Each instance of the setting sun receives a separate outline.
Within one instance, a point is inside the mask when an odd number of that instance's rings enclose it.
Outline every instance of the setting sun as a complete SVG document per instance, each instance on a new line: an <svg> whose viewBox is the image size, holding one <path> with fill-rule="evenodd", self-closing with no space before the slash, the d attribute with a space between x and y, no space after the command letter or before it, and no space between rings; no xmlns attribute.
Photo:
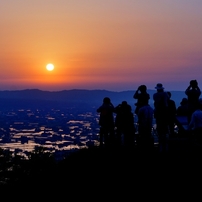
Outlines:
<svg viewBox="0 0 202 202"><path fill-rule="evenodd" d="M54 69L54 65L52 64L48 64L47 63L46 68L48 71L52 71Z"/></svg>

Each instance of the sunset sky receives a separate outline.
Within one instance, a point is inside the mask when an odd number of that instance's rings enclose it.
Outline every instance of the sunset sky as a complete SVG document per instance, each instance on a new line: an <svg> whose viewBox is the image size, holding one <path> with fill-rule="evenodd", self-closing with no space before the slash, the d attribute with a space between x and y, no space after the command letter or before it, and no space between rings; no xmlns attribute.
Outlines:
<svg viewBox="0 0 202 202"><path fill-rule="evenodd" d="M150 89L154 89L157 83L162 83L167 90L185 90L192 79L197 79L202 90L202 0L33 0L1 0L0 5L0 90L38 89L52 91L75 89L103 89L116 91L135 90L139 85L144 84ZM49 62L54 65L54 71L47 71L46 66Z"/></svg>

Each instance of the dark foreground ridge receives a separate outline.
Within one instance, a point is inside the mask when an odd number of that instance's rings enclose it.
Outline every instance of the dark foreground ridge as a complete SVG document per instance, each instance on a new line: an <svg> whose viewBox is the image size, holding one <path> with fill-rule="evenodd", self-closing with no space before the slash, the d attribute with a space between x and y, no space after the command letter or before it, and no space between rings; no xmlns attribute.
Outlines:
<svg viewBox="0 0 202 202"><path fill-rule="evenodd" d="M169 187L172 182L172 188L175 186L184 186L191 180L195 180L201 169L201 156L202 150L200 145L191 145L187 142L176 142L170 144L170 148L168 152L160 153L157 147L148 151L139 149L137 147L129 148L120 147L118 148L106 148L94 147L86 149L82 149L70 154L61 161L56 162L50 153L44 153L43 148L33 152L29 160L24 160L19 157L12 157L8 152L6 156L1 150L1 169L0 176L2 193L6 193L6 191L20 193L33 193L35 192L43 194L47 193L50 198L49 190L54 190L53 195L64 190L67 195L72 193L72 191L99 192L103 192L102 196L107 190L111 193L114 188L117 192L119 189L122 191L129 188L138 189L151 189L163 186Z"/></svg>

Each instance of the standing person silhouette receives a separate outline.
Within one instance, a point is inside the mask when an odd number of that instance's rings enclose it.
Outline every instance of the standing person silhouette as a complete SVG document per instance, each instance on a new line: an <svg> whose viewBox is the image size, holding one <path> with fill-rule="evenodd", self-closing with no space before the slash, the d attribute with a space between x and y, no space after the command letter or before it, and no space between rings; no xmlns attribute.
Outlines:
<svg viewBox="0 0 202 202"><path fill-rule="evenodd" d="M187 94L188 104L188 123L190 122L192 113L196 110L200 95L201 95L201 91L199 87L198 88L198 84L197 80L192 80L191 79L190 84L185 91L186 96Z"/></svg>
<svg viewBox="0 0 202 202"><path fill-rule="evenodd" d="M181 103L180 101L180 106L177 107L177 112L176 110L177 116L186 116L187 118L188 114L188 99L186 98L182 98Z"/></svg>
<svg viewBox="0 0 202 202"><path fill-rule="evenodd" d="M169 97L167 93L167 92L164 91L164 88L162 84L160 83L158 83L155 88L157 91L157 92L153 94L154 106L154 117L156 120L157 132L159 140L159 148L160 152L165 152L167 149L167 143L166 136L168 132L168 103Z"/></svg>
<svg viewBox="0 0 202 202"><path fill-rule="evenodd" d="M140 108L143 106L147 105L150 98L150 96L147 92L147 88L146 85L140 85L133 96L134 99L137 99L137 103L134 105L136 105L135 114L137 115Z"/></svg>
<svg viewBox="0 0 202 202"><path fill-rule="evenodd" d="M200 143L202 143L202 99L199 99L198 103L196 105L196 109L192 114L190 122L188 126L188 129L192 132L191 137L191 139L195 139Z"/></svg>
<svg viewBox="0 0 202 202"><path fill-rule="evenodd" d="M123 134L124 145L125 147L130 148L133 146L134 142L135 129L134 124L134 119L131 106L126 102L128 101L123 101L122 103L115 107L116 118L115 119L116 135L120 146L121 144L121 138Z"/></svg>
<svg viewBox="0 0 202 202"><path fill-rule="evenodd" d="M154 143L152 135L153 121L154 110L153 109L149 104L145 104L147 105L141 107L138 112L138 129L137 144L140 149L143 149L143 151L147 151L151 149L152 148Z"/></svg>
<svg viewBox="0 0 202 202"><path fill-rule="evenodd" d="M169 137L175 136L174 135L174 130L176 119L176 114L177 110L176 106L175 101L171 99L172 94L171 93L169 90L168 93L167 91L169 97L168 102L168 121Z"/></svg>
<svg viewBox="0 0 202 202"><path fill-rule="evenodd" d="M111 102L110 98L106 97L103 99L103 103L97 110L97 112L100 113L99 123L100 127L100 146L103 146L103 143L107 146L112 143L112 142L114 135L114 115L113 117L114 108L113 104Z"/></svg>

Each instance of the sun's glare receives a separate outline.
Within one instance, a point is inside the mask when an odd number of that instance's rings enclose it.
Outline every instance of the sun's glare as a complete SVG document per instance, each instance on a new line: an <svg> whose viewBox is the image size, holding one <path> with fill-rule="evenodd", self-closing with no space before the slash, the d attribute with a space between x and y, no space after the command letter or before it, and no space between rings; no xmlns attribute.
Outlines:
<svg viewBox="0 0 202 202"><path fill-rule="evenodd" d="M54 65L52 64L48 64L47 63L46 68L48 71L52 71L54 69Z"/></svg>

